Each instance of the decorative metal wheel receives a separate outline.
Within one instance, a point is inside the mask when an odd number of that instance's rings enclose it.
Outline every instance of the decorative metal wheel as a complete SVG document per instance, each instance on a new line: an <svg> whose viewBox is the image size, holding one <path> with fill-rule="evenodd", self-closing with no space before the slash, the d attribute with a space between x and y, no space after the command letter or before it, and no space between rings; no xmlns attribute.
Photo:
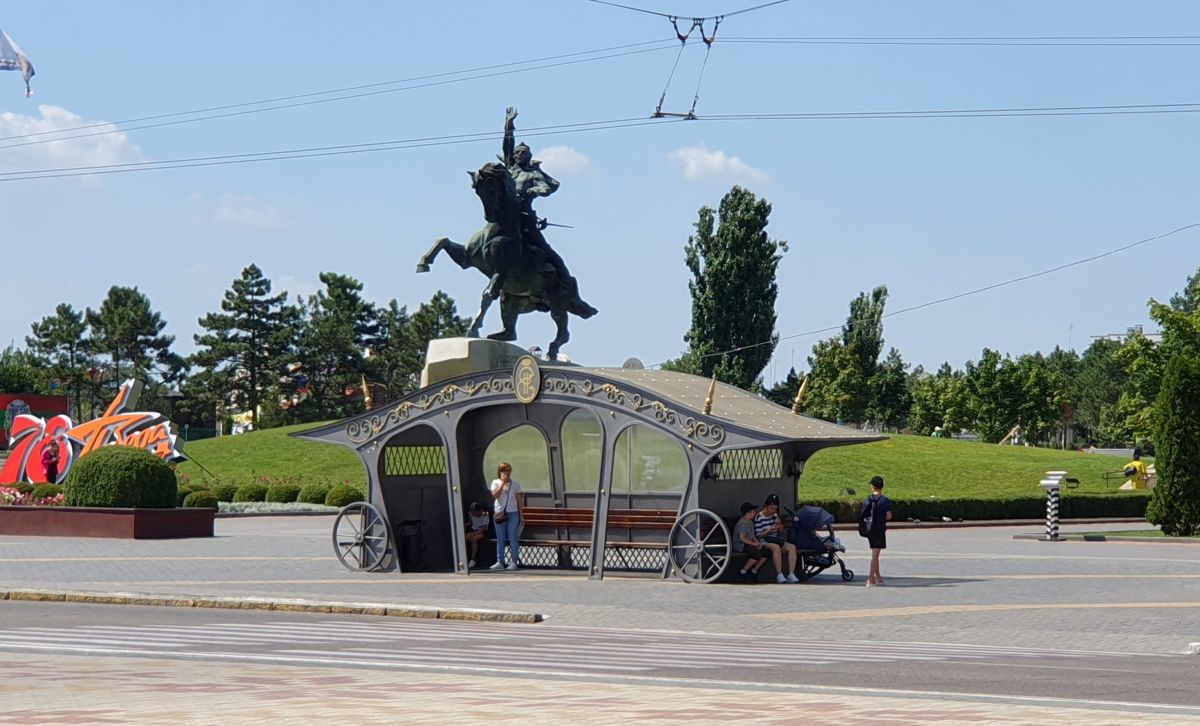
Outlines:
<svg viewBox="0 0 1200 726"><path fill-rule="evenodd" d="M670 563L686 582L709 583L719 578L727 567L732 555L732 539L729 531L722 519L711 511L695 508L679 516L670 531L668 542Z"/></svg>
<svg viewBox="0 0 1200 726"><path fill-rule="evenodd" d="M391 547L391 538L387 521L376 507L365 502L354 502L344 507L337 516L333 530L333 542L336 556L344 567L353 571L376 571L382 566Z"/></svg>

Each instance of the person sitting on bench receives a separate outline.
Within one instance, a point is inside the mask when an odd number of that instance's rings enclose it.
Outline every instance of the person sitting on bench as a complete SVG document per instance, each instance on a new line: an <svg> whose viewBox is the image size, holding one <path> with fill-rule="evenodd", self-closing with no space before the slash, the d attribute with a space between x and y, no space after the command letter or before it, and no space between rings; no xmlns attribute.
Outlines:
<svg viewBox="0 0 1200 726"><path fill-rule="evenodd" d="M776 582L780 584L801 582L795 573L799 561L795 545L784 540L782 523L778 515L779 496L771 493L766 499L761 511L754 518L755 537L764 543L770 552L777 572ZM790 568L788 573L784 575L782 556L785 552L788 557Z"/></svg>
<svg viewBox="0 0 1200 726"><path fill-rule="evenodd" d="M475 568L479 543L486 537L491 521L489 513L479 502L475 501L470 504L468 511L466 541L469 552L468 569Z"/></svg>
<svg viewBox="0 0 1200 726"><path fill-rule="evenodd" d="M766 561L769 555L763 544L754 536L754 521L757 511L755 506L749 502L744 502L741 506L742 515L735 526L733 546L733 551L747 554L745 563L738 574L742 582L749 584L757 582L759 569Z"/></svg>

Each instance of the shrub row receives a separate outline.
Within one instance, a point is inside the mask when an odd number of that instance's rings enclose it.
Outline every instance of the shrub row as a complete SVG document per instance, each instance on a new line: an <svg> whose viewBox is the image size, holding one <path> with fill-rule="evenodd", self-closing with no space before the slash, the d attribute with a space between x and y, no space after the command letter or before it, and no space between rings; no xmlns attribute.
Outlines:
<svg viewBox="0 0 1200 726"><path fill-rule="evenodd" d="M997 499L942 498L920 499L892 498L895 521L906 521L913 519L925 521L941 521L944 516L954 520L1042 519L1046 512L1046 496L1023 496ZM1125 518L1144 517L1150 497L1143 493L1132 493L1116 495L1077 494L1063 493L1060 505L1060 517L1064 519L1114 517ZM854 498L804 500L802 504L821 507L833 513L837 522L856 522L863 500Z"/></svg>
<svg viewBox="0 0 1200 726"><path fill-rule="evenodd" d="M178 490L175 472L165 461L146 450L123 446L112 446L99 449L84 456L72 467L64 484L66 506L172 508L178 505Z"/></svg>

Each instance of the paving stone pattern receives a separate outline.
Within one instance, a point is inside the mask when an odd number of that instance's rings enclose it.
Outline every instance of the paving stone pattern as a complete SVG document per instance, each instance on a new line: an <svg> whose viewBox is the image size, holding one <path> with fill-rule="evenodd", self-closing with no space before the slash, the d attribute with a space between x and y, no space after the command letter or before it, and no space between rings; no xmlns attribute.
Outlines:
<svg viewBox="0 0 1200 726"><path fill-rule="evenodd" d="M735 632L790 633L852 639L865 630L885 629L890 640L1151 653L1179 653L1200 639L1200 547L1194 544L1014 541L1012 534L1037 530L999 527L891 532L883 563L888 587L864 588L867 554L855 532L844 532L850 566L860 574L854 583L842 583L835 572L801 585L693 585L644 577L614 577L592 583L578 573L481 573L467 577L445 574L352 573L341 568L332 554L330 517L220 519L213 539L138 541L68 538L0 537L0 586L151 593L160 595L278 597L544 612L553 624Z"/></svg>

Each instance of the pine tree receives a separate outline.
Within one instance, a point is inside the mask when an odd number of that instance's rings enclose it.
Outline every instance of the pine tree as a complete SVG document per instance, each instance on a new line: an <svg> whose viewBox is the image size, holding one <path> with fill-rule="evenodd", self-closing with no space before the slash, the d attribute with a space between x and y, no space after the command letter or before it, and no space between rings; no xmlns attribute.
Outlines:
<svg viewBox="0 0 1200 726"><path fill-rule="evenodd" d="M112 361L112 384L117 387L127 377L144 378L156 362L162 363L167 360L174 336L160 334L166 325L159 313L152 310L150 300L135 287L112 286L98 310L87 309L86 318L92 332L91 345L97 353L109 355Z"/></svg>
<svg viewBox="0 0 1200 726"><path fill-rule="evenodd" d="M203 368L211 392L217 395L218 400L227 400L231 396L250 413L254 426L258 428L260 405L282 374L292 355L296 333L296 312L287 302L287 291L272 295L272 283L254 263L243 269L240 279L235 279L223 296L220 313L210 313L199 320L200 326L208 332L193 336L200 349L192 357L192 362Z"/></svg>
<svg viewBox="0 0 1200 726"><path fill-rule="evenodd" d="M1147 521L1161 527L1164 534L1175 536L1191 536L1200 531L1200 363L1186 353L1177 353L1168 361L1156 407L1155 423L1156 467L1158 478L1147 511Z"/></svg>
<svg viewBox="0 0 1200 726"><path fill-rule="evenodd" d="M692 275L689 287L692 299L692 324L685 337L688 347L682 365L692 372L706 377L715 376L725 382L750 391L760 386L760 374L769 361L777 343L775 306L778 290L776 270L788 243L769 239L766 230L772 205L739 186L734 186L722 199L718 212L707 206L699 210L699 218L685 248L686 263Z"/></svg>
<svg viewBox="0 0 1200 726"><path fill-rule="evenodd" d="M361 410L361 379L368 371L365 353L380 335L379 313L375 306L361 297L362 283L350 276L326 272L319 275L324 288L309 298L303 306L303 323L298 345L298 359L307 383L307 396L302 404L302 419L307 420L323 420L332 416L343 416Z"/></svg>
<svg viewBox="0 0 1200 726"><path fill-rule="evenodd" d="M46 317L39 322L32 324L32 335L26 337L26 343L33 352L46 359L53 378L64 382L71 401L73 418L78 422L84 419L83 401L86 380L91 363L86 335L87 325L82 312L74 310L71 305L63 303L56 306L55 315Z"/></svg>

